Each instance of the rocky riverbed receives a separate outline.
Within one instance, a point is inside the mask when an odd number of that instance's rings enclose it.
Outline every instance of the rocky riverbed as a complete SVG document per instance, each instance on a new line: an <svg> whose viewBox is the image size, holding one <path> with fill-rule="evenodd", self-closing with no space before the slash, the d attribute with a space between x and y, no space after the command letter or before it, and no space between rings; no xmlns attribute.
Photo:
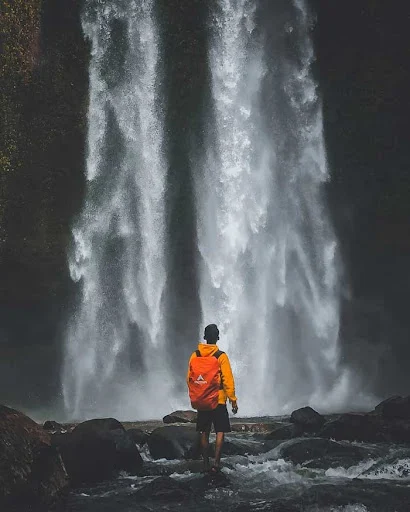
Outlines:
<svg viewBox="0 0 410 512"><path fill-rule="evenodd" d="M23 414L3 406L0 410L0 450L3 455L0 467L0 502L5 510L56 510L74 512L146 512L150 510L199 510L233 512L250 511L317 512L322 511L361 512L408 512L410 508L410 398L393 397L367 413L323 416L307 406L286 417L232 418L232 432L226 436L222 472L215 477L203 473L193 411L176 411L159 421L121 423L113 418L95 419L78 424L61 425L52 421L39 426Z"/></svg>

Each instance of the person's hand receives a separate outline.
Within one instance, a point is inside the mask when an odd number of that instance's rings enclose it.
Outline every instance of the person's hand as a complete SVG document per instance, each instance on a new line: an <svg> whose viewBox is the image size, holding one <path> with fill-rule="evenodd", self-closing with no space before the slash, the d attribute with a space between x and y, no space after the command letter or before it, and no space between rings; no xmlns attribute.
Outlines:
<svg viewBox="0 0 410 512"><path fill-rule="evenodd" d="M232 401L234 402L231 402L232 408L232 412L235 416L237 414L238 410L237 402L236 401Z"/></svg>

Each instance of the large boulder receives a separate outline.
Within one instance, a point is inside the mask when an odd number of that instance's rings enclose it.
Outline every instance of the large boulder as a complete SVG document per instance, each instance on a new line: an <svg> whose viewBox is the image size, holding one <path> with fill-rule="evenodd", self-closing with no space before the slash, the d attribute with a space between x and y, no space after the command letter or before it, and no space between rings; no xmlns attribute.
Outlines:
<svg viewBox="0 0 410 512"><path fill-rule="evenodd" d="M88 420L78 424L71 433L82 434L100 434L104 432L109 432L115 430L120 430L124 431L125 429L121 422L113 418L102 418L98 419L94 419Z"/></svg>
<svg viewBox="0 0 410 512"><path fill-rule="evenodd" d="M176 423L195 423L197 418L197 412L190 410L179 410L171 413L167 415L162 419L165 424Z"/></svg>
<svg viewBox="0 0 410 512"><path fill-rule="evenodd" d="M313 432L317 431L322 427L325 422L325 418L322 416L311 407L307 406L293 411L290 418L291 422L297 425L307 432Z"/></svg>
<svg viewBox="0 0 410 512"><path fill-rule="evenodd" d="M343 440L367 442L382 442L388 439L386 439L383 427L384 425L382 420L376 416L361 414L349 414L343 414L331 421L327 422L319 432L319 437L329 438L337 440Z"/></svg>
<svg viewBox="0 0 410 512"><path fill-rule="evenodd" d="M331 440L318 438L302 438L288 441L279 446L276 450L279 457L290 460L295 464L301 464L308 463L309 467L322 467L325 460L325 467L337 467L341 466L348 467L358 463L366 457L367 452L355 446L345 445Z"/></svg>
<svg viewBox="0 0 410 512"><path fill-rule="evenodd" d="M143 461L131 434L125 430L121 423L113 418L89 420L80 424L69 434L55 434L52 438L53 444L59 448L70 479L73 485L95 482L110 478L120 471L125 471L131 474L137 474L142 470Z"/></svg>
<svg viewBox="0 0 410 512"><path fill-rule="evenodd" d="M50 420L46 420L43 425L43 429L47 431L52 434L55 433L63 433L67 431L67 429L62 425L57 422Z"/></svg>
<svg viewBox="0 0 410 512"><path fill-rule="evenodd" d="M410 443L410 422L405 419L400 419L390 420L384 419L381 423L381 434L380 436L382 440L387 442L402 443Z"/></svg>
<svg viewBox="0 0 410 512"><path fill-rule="evenodd" d="M286 440L302 436L303 429L299 424L283 424L277 427L265 436L265 440Z"/></svg>
<svg viewBox="0 0 410 512"><path fill-rule="evenodd" d="M400 396L394 396L387 399L382 402L375 408L374 413L379 415L384 418L389 419L410 419L410 396L404 398Z"/></svg>
<svg viewBox="0 0 410 512"><path fill-rule="evenodd" d="M8 510L15 506L21 506L21 510L25 509L25 504L29 503L31 506L45 507L53 503L68 486L68 477L59 453L51 444L50 435L39 425L22 413L0 404L0 510Z"/></svg>
<svg viewBox="0 0 410 512"><path fill-rule="evenodd" d="M144 430L137 428L129 428L131 429L127 429L128 435L133 439L134 443L140 446L140 447L147 443L148 437L149 439L149 434L144 431Z"/></svg>
<svg viewBox="0 0 410 512"><path fill-rule="evenodd" d="M337 440L343 440L365 442L375 443L380 442L387 442L406 443L410 442L410 424L407 419L395 418L385 418L375 413L371 414L344 414L333 420L326 423L319 433L320 437L329 438Z"/></svg>
<svg viewBox="0 0 410 512"><path fill-rule="evenodd" d="M182 426L176 426L173 425L156 428L151 434L147 441L151 456L155 459L159 459L164 458L169 460L195 458L199 455L199 436L194 427Z"/></svg>

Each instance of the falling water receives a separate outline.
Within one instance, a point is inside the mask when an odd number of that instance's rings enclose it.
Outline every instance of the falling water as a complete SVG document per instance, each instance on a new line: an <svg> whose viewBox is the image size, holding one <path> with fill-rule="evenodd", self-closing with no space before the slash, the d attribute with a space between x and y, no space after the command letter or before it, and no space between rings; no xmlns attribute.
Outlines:
<svg viewBox="0 0 410 512"><path fill-rule="evenodd" d="M342 386L338 369L339 283L336 242L323 196L323 185L328 178L320 104L311 71L314 56L309 34L310 22L303 1L276 2L277 12L264 24L255 0L219 0L210 23L212 35L209 54L215 118L209 124L208 142L204 168L196 177L199 246L202 258L200 293L204 323L218 322L221 332L220 346L227 349L233 363L242 413L278 413L309 403L323 409L337 403L337 385Z"/></svg>
<svg viewBox="0 0 410 512"><path fill-rule="evenodd" d="M73 231L74 247L69 261L72 278L81 283L81 302L67 332L63 390L67 412L71 418L105 414L129 417L156 415L168 406L166 392L160 397L162 403L157 407L155 393L159 379L166 391L169 379L166 366L157 363L164 344L162 302L166 272L164 260L164 201L166 170L163 159L163 126L158 90L158 37L153 12L154 0L112 0L108 2L87 0L83 19L83 29L91 44L89 124L88 140L87 185L84 209ZM152 377L156 379L155 387L151 381Z"/></svg>
<svg viewBox="0 0 410 512"><path fill-rule="evenodd" d="M181 209L184 215L196 214L200 283L199 295L203 324L217 322L221 332L220 348L228 351L235 373L241 414L278 414L308 403L323 411L344 406L350 387L349 374L340 370L338 343L339 333L339 276L338 249L324 198L324 185L329 178L323 137L321 107L311 69L314 56L310 33L310 19L303 0L266 2L253 0L217 0L209 3L209 62L212 104L206 111L206 151L192 165L196 211ZM161 4L151 0L87 0L82 22L91 46L87 184L84 209L73 230L74 245L70 258L71 277L80 283L81 299L67 331L63 386L67 415L78 418L106 414L124 418L156 417L176 406L188 407L181 361L195 346L195 340L167 339L170 309L174 327L193 320L177 307L166 309L171 304L179 304L178 290L167 288L167 254L180 250L166 241L189 235L167 232L165 205L173 196L166 197L167 184L164 127L159 54L160 43L153 9ZM184 272L175 267L171 278L184 279ZM193 146L197 139L182 131Z"/></svg>

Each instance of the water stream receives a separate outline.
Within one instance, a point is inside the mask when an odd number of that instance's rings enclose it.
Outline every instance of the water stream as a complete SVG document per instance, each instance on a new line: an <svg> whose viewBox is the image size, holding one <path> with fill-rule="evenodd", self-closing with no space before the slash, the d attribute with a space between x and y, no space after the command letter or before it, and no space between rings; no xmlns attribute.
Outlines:
<svg viewBox="0 0 410 512"><path fill-rule="evenodd" d="M156 401L155 386L149 379L167 379L167 369L158 365L158 357L164 345L163 297L166 275L164 251L166 167L163 154L163 123L158 92L158 36L153 13L154 1L148 0L99 2L87 1L83 18L84 32L91 42L90 93L86 198L83 212L73 230L75 244L70 257L70 272L75 281L81 280L82 294L77 313L71 321L67 335L63 385L66 407L71 416L82 417L97 414L137 415L144 409L145 414L154 414Z"/></svg>
<svg viewBox="0 0 410 512"><path fill-rule="evenodd" d="M324 144L320 99L310 70L314 56L309 32L310 19L304 2L277 2L272 9L269 28L263 25L257 2L246 0L221 0L210 21L211 41L209 54L215 117L209 123L209 142L202 171L197 178L198 230L202 258L201 301L205 323L213 321L220 325L224 344L233 359L243 413L260 414L267 410L284 412L301 403L313 403L322 408L338 378L339 286L337 243L323 197L323 185L329 179ZM271 30L270 45L266 44L267 30ZM332 401L341 394L338 389L332 396Z"/></svg>

